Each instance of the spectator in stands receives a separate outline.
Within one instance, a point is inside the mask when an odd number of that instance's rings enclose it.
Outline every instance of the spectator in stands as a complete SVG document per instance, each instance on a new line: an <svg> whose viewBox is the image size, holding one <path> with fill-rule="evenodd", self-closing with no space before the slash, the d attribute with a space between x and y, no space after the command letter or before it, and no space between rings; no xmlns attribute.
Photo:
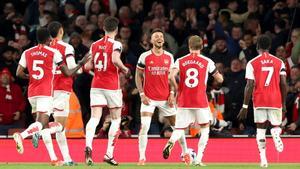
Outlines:
<svg viewBox="0 0 300 169"><path fill-rule="evenodd" d="M120 39L125 41L126 43L130 43L131 34L132 34L130 27L123 25L125 26L121 26L119 29L119 33Z"/></svg>
<svg viewBox="0 0 300 169"><path fill-rule="evenodd" d="M296 93L297 91L295 87L295 85L297 81L297 80L300 76L300 69L299 65L295 65L291 67L290 77L287 78L288 82L287 85L288 83L288 88L287 88L288 93Z"/></svg>
<svg viewBox="0 0 300 169"><path fill-rule="evenodd" d="M128 26L133 23L133 20L131 18L131 12L129 7L127 6L122 6L119 10L118 15L120 22L121 25Z"/></svg>
<svg viewBox="0 0 300 169"><path fill-rule="evenodd" d="M98 15L94 14L91 15L87 18L88 22L94 25L97 25L98 19Z"/></svg>
<svg viewBox="0 0 300 169"><path fill-rule="evenodd" d="M13 78L11 74L7 68L6 68L1 71L0 76L0 108L1 106L0 113L0 135L7 135L9 129L16 128L24 127L23 125L22 127L22 122L18 120L20 120L22 115L21 113L24 111L26 103L21 89L17 84L13 83Z"/></svg>
<svg viewBox="0 0 300 169"><path fill-rule="evenodd" d="M87 26L88 22L85 16L84 15L80 15L76 17L75 24L75 28L74 28L76 32L80 34L84 31L86 26Z"/></svg>
<svg viewBox="0 0 300 169"><path fill-rule="evenodd" d="M243 26L244 30L249 31L254 35L259 36L261 33L260 26L260 22L257 16L253 14L250 14L246 20L245 21ZM256 43L255 41L254 43Z"/></svg>
<svg viewBox="0 0 300 169"><path fill-rule="evenodd" d="M292 66L290 71L290 75L291 76L287 77L287 96L286 100L287 114L288 120L291 121L292 115L291 113L294 112L294 105L295 101L298 97L298 90L295 86L300 77L300 70L299 65L296 65Z"/></svg>
<svg viewBox="0 0 300 169"><path fill-rule="evenodd" d="M287 112L288 122L289 125L287 125L287 131L292 134L296 134L299 135L300 133L300 107L299 109L300 101L300 80L298 77L297 83L296 81L295 87L297 91L297 94L295 99L293 103L294 103L293 106L292 110Z"/></svg>
<svg viewBox="0 0 300 169"><path fill-rule="evenodd" d="M272 40L272 46L270 52L273 54L275 54L276 50L279 46L286 46L284 45L288 42L288 38L289 32L286 28L286 22L284 20L280 19L275 22L274 28L275 36Z"/></svg>
<svg viewBox="0 0 300 169"><path fill-rule="evenodd" d="M290 39L290 42L287 43L286 47L287 57L290 57L292 52L292 50L295 45L300 38L300 28L295 28L294 30L293 28Z"/></svg>
<svg viewBox="0 0 300 169"><path fill-rule="evenodd" d="M186 28L185 24L186 26L184 18L180 16L175 16L174 20L171 20L170 25L169 32L175 39L178 43L179 46L181 46L186 38L188 37L189 33L188 33L189 31L187 27Z"/></svg>
<svg viewBox="0 0 300 169"><path fill-rule="evenodd" d="M9 2L6 2L4 5L3 10L3 14L0 16L1 22L5 20L6 21L12 20L12 19L16 13L15 7L13 3Z"/></svg>
<svg viewBox="0 0 300 169"><path fill-rule="evenodd" d="M70 37L69 43L74 47L75 53L75 61L77 62L83 58L85 54L89 51L89 48L85 46L82 44L82 40L80 34L76 33L78 32L73 32Z"/></svg>
<svg viewBox="0 0 300 169"><path fill-rule="evenodd" d="M0 54L1 54L0 57L0 70L1 70L6 67L7 68L8 68L10 72L15 76L12 77L15 77L16 70L18 65L15 61L14 58L14 54L16 51L16 49L10 46L7 46L3 48Z"/></svg>
<svg viewBox="0 0 300 169"><path fill-rule="evenodd" d="M242 61L243 65L243 69L247 68L246 67L247 62L249 61L258 55L256 48L256 44L254 44L253 39L253 35L250 31L246 31L243 36L243 39L239 41L240 48L242 49L242 50L239 55L239 59Z"/></svg>
<svg viewBox="0 0 300 169"><path fill-rule="evenodd" d="M108 0L110 1L104 0L86 0L85 2L85 6L86 16L89 16L91 14L97 14L97 15L101 13L106 13L112 15L110 16L115 16L117 12L116 0Z"/></svg>
<svg viewBox="0 0 300 169"><path fill-rule="evenodd" d="M141 22L143 21L146 14L145 13L143 5L143 0L131 0L130 3L130 7L132 19L139 22L139 23L143 23Z"/></svg>
<svg viewBox="0 0 300 169"><path fill-rule="evenodd" d="M237 119L237 115L242 106L243 102L243 100L244 88L246 84L245 75L245 70L242 69L242 62L237 58L236 58L231 61L230 72L226 73L225 74L224 82L229 91L228 92L225 96L225 110L224 117L225 121L231 121L232 123L232 127L235 128L239 128L240 123Z"/></svg>
<svg viewBox="0 0 300 169"><path fill-rule="evenodd" d="M10 41L9 40L8 45L13 47L18 50L18 53L21 53L25 50L31 47L32 45L31 40L29 40L28 36L25 34L21 34L20 36L19 34L19 38L18 41Z"/></svg>
<svg viewBox="0 0 300 169"><path fill-rule="evenodd" d="M77 10L76 12L76 7L73 1L67 0L64 6L63 10L62 19L61 17L63 25L66 33L71 34L74 30L75 25L75 21L78 15Z"/></svg>
<svg viewBox="0 0 300 169"><path fill-rule="evenodd" d="M87 1L86 2L87 7L88 5L88 10L86 10L86 15L87 19L90 15L96 14L94 15L99 15L101 13L106 12L104 8L104 4L103 6L102 1L98 0L89 0Z"/></svg>
<svg viewBox="0 0 300 169"><path fill-rule="evenodd" d="M105 19L108 15L104 13L102 13L98 15L97 22L97 29L93 32L92 36L92 40L95 41L99 40L100 39L104 36L105 33L103 29L103 24Z"/></svg>
<svg viewBox="0 0 300 169"><path fill-rule="evenodd" d="M300 27L300 23L298 21L297 23L297 18L300 18L300 12L299 1L297 0L286 0L286 2L289 12L288 11L289 20L294 24L290 26L293 28L298 28Z"/></svg>
<svg viewBox="0 0 300 169"><path fill-rule="evenodd" d="M218 37L215 39L215 43L213 49L215 51L211 51L210 57L215 63L220 62L224 64L225 68L224 72L228 72L228 71L230 67L231 61L234 57L235 56L230 55L227 47L226 38L224 37Z"/></svg>
<svg viewBox="0 0 300 169"><path fill-rule="evenodd" d="M293 41L296 41L295 43L293 42L294 45L292 49L291 58L294 64L299 64L300 62L300 39L298 35L297 41L296 38L292 38ZM299 28L295 30L298 32L299 34ZM292 35L293 37L293 34Z"/></svg>
<svg viewBox="0 0 300 169"><path fill-rule="evenodd" d="M87 24L84 28L84 29L81 35L82 39L82 41L83 45L84 45L89 48L94 41L92 40L92 36L93 32L97 29L95 25L91 24Z"/></svg>
<svg viewBox="0 0 300 169"><path fill-rule="evenodd" d="M135 67L137 63L138 59L138 56L134 54L132 50L129 47L129 45L127 41L122 39L118 40L122 43L122 48L121 59L123 63L126 63L133 67Z"/></svg>

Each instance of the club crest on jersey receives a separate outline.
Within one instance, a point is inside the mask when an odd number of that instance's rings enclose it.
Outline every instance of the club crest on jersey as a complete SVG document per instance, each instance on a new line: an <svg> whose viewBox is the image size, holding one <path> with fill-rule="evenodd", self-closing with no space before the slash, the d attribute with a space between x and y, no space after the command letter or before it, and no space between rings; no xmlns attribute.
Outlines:
<svg viewBox="0 0 300 169"><path fill-rule="evenodd" d="M167 64L169 64L169 60L165 59L164 58L164 63Z"/></svg>

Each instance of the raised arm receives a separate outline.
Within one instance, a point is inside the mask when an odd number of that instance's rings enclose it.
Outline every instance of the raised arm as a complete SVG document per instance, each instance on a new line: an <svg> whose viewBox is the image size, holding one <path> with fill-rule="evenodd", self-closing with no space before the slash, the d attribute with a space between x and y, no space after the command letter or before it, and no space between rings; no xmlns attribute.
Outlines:
<svg viewBox="0 0 300 169"><path fill-rule="evenodd" d="M77 71L89 60L90 60L90 56L89 58L90 55L85 55L78 63L74 68L70 69L66 66L68 65L64 65L64 64L60 66L60 69L65 76L71 76L75 74L76 74Z"/></svg>

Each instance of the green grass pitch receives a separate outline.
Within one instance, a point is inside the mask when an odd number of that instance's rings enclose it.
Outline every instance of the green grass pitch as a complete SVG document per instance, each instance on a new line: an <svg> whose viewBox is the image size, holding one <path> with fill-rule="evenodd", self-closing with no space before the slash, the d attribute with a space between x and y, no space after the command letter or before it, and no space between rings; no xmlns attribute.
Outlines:
<svg viewBox="0 0 300 169"><path fill-rule="evenodd" d="M217 163L219 164L213 163L207 163L207 167L191 166L186 166L185 164L181 163L173 163L169 164L165 163L148 163L144 166L138 166L134 163L123 163L118 166L111 166L107 164L101 163L97 163L93 166L85 166L87 165L81 163L76 166L68 167L70 166L56 167L50 166L49 164L41 163L40 164L34 163L1 163L0 165L0 169L53 169L57 168L64 169L194 169L198 168L211 169L261 169L258 163L252 163L248 164L244 163L234 163L236 164L230 163ZM270 163L268 169L299 169L300 167L300 163L287 164L283 163L282 164L276 163Z"/></svg>

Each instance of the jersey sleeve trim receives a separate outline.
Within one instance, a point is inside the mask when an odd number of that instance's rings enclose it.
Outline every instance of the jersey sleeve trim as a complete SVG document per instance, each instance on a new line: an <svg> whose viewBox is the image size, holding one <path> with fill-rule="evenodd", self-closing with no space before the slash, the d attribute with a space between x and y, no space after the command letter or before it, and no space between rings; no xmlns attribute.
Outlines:
<svg viewBox="0 0 300 169"><path fill-rule="evenodd" d="M74 55L72 54L68 54L67 53L66 58L70 57L74 57Z"/></svg>
<svg viewBox="0 0 300 169"><path fill-rule="evenodd" d="M216 68L209 74L213 76L214 75L218 72L218 69Z"/></svg>
<svg viewBox="0 0 300 169"><path fill-rule="evenodd" d="M136 68L141 69L139 70L144 70L145 69L145 65L138 64Z"/></svg>

